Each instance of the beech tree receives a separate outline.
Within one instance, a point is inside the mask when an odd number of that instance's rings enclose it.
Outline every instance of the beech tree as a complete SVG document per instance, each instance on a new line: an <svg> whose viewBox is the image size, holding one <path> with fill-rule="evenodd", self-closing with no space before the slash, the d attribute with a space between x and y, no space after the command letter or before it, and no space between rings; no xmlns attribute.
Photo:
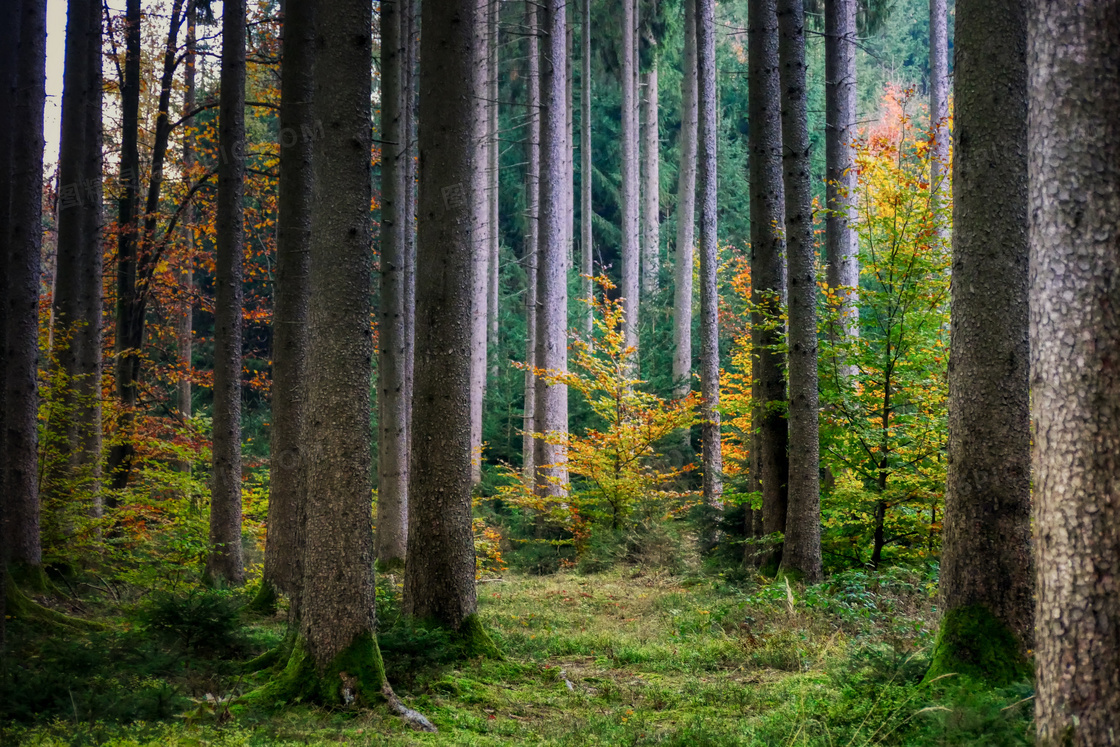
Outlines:
<svg viewBox="0 0 1120 747"><path fill-rule="evenodd" d="M1117 456L1120 452L1120 373L1114 359L1120 344L1120 324L1115 311L1120 304L1120 48L1120 2L1095 3L1036 2L1030 6L1027 49L1029 108L1030 377L1033 403L1034 515L1037 582L1035 659L1037 680L1036 724L1039 744L1105 745L1116 742L1116 714L1120 712L1120 548Z"/></svg>

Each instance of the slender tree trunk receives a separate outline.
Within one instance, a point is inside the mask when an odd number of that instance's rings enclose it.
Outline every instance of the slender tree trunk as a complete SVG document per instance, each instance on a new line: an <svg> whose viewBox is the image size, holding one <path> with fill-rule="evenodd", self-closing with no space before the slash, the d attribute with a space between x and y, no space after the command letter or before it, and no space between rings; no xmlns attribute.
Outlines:
<svg viewBox="0 0 1120 747"><path fill-rule="evenodd" d="M116 430L116 441L110 450L106 471L110 478L112 488L119 490L127 485L132 467L133 443L143 331L143 306L138 290L139 152L138 148L141 36L141 13L139 0L128 0L126 7L124 79L121 83L121 148L119 160L119 190L117 224L117 290L114 363L115 387L120 409Z"/></svg>
<svg viewBox="0 0 1120 747"><path fill-rule="evenodd" d="M582 322L582 334L589 343L594 340L594 287L591 277L594 273L593 260L592 150L591 141L591 0L583 0L581 4L581 74L580 78L581 92L580 146L581 236L580 242L581 254L580 270L581 278L581 297L586 306L581 315Z"/></svg>
<svg viewBox="0 0 1120 747"><path fill-rule="evenodd" d="M571 18L573 2L565 5L566 22L565 45L565 106L566 110L565 179L565 223L566 271L575 268L575 151L574 128L574 97L573 32L574 24Z"/></svg>
<svg viewBox="0 0 1120 747"><path fill-rule="evenodd" d="M826 221L827 264L827 282L830 289L857 289L859 284L858 241L853 224L854 216L853 200L856 192L856 176L853 141L856 135L857 99L856 56L856 0L829 0L825 2L826 202L828 210ZM837 290L837 311L841 316L841 329L831 330L834 343L840 335L858 335L858 309L854 290Z"/></svg>
<svg viewBox="0 0 1120 747"><path fill-rule="evenodd" d="M213 477L210 524L210 554L207 561L207 575L231 584L240 584L244 577L241 544L241 346L244 164L245 134L245 0L226 0L223 7L221 77L219 117L219 148L215 267L215 340L213 430Z"/></svg>
<svg viewBox="0 0 1120 747"><path fill-rule="evenodd" d="M488 100L491 56L491 40L489 36L489 7L491 0L480 0L481 25L477 31L480 36L475 59L481 74L481 86L476 93L475 102L479 110L476 116L478 125L471 139L478 151L475 160L477 167L471 174L475 182L472 188L475 227L471 230L474 238L474 266L473 270L471 342L472 348L470 413L471 417L471 473L473 482L478 483L481 479L483 424L487 372L487 360L489 261L490 180L488 171L489 157L489 104Z"/></svg>
<svg viewBox="0 0 1120 747"><path fill-rule="evenodd" d="M553 373L567 370L567 238L570 234L570 216L566 211L569 188L565 181L571 151L566 151L567 96L565 79L566 61L566 20L564 0L546 0L542 12L542 45L540 57L541 99L539 226L538 243L536 365ZM568 424L567 387L538 378L536 382L535 421L537 432L542 435L536 442L537 493L543 495L560 495L566 493L567 471L566 445L556 440L566 438Z"/></svg>
<svg viewBox="0 0 1120 747"><path fill-rule="evenodd" d="M639 241L639 212L638 208L639 188L638 148L639 134L636 89L636 72L638 65L634 41L636 30L636 0L622 0L621 46L621 203L621 281L620 292L623 298L623 329L625 346L637 349L638 341L640 252Z"/></svg>
<svg viewBox="0 0 1120 747"><path fill-rule="evenodd" d="M698 115L696 58L696 3L689 1L684 4L684 41L681 92L681 119L676 216L677 221L674 290L674 354L672 371L675 397L682 398L691 390L692 352L693 255L697 167L696 163ZM687 442L688 433L683 436Z"/></svg>
<svg viewBox="0 0 1120 747"><path fill-rule="evenodd" d="M403 214L405 263L405 303L405 374L403 399L405 403L405 442L408 447L405 454L406 469L411 466L411 433L413 390L415 333L416 251L417 230L416 221L417 199L417 117L418 95L419 29L419 0L403 0L402 32L403 36L402 83L405 93L402 115L402 131L407 139L403 156L404 208Z"/></svg>
<svg viewBox="0 0 1120 747"><path fill-rule="evenodd" d="M722 493L722 465L719 402L719 344L717 275L718 261L716 225L717 195L717 101L715 47L715 0L696 0L696 8L699 179L698 183L701 320L701 347L700 370L702 402L703 496L705 503L712 507L720 505Z"/></svg>
<svg viewBox="0 0 1120 747"><path fill-rule="evenodd" d="M5 451L1 456L4 474L5 561L34 568L41 564L40 532L40 504L38 490L37 382L41 236L42 232L43 152L43 109L45 100L46 0L21 0L17 17L8 20L19 25L19 42L12 107L13 116L9 123L12 131L11 190L4 223L8 245L5 373Z"/></svg>
<svg viewBox="0 0 1120 747"><path fill-rule="evenodd" d="M101 515L101 497L96 485L100 476L101 429L100 406L101 388L100 324L101 320L101 125L101 6L91 0L77 0L68 6L65 70L60 148L56 286L53 301L54 350L66 391L60 392L61 418L51 420L58 427L54 440L69 456L67 463L46 479L57 494L79 491L93 499L90 509L95 516Z"/></svg>
<svg viewBox="0 0 1120 747"><path fill-rule="evenodd" d="M526 175L527 207L526 236L523 260L526 272L526 368L524 382L523 453L523 477L535 485L536 468L535 463L536 441L535 434L536 380L532 369L536 366L537 312L537 281L539 229L540 160L540 95L538 15L536 0L526 0L528 78L527 168Z"/></svg>
<svg viewBox="0 0 1120 747"><path fill-rule="evenodd" d="M1120 253L1120 2L1112 0L1096 3L1032 3L1026 59L1029 79L1030 291L1030 327L1037 588L1036 617L1037 726L1039 745L1110 745L1118 742L1117 715L1120 711L1120 485L1120 374L1115 355L1120 346ZM963 122L958 127L958 140L967 138ZM962 52L956 69L966 70ZM1003 142L1001 152L1016 148Z"/></svg>
<svg viewBox="0 0 1120 747"><path fill-rule="evenodd" d="M930 128L933 135L933 151L931 161L931 195L938 232L943 240L948 240L949 223L945 214L945 197L951 186L947 180L950 136L948 124L948 53L946 0L929 0L930 22Z"/></svg>
<svg viewBox="0 0 1120 747"><path fill-rule="evenodd" d="M283 11L280 123L280 180L279 184L275 319L273 345L272 429L268 526L264 579L291 598L300 594L304 537L304 511L307 498L308 440L306 436L311 257L314 178L314 75L316 3L285 0ZM381 441L382 454L387 446Z"/></svg>
<svg viewBox="0 0 1120 747"><path fill-rule="evenodd" d="M10 306L10 255L11 237L9 228L11 213L14 127L0 128L0 215L3 219L0 223L0 402L6 402L9 368L12 359L8 344L8 333L13 310ZM7 535L8 531L7 517L10 510L8 493L7 432L16 425L6 405L0 412L0 655L3 655L6 636L7 565L11 556ZM12 22L0 26L0 121L15 123L16 88L20 23ZM4 18L21 18L21 0L0 0L0 9Z"/></svg>
<svg viewBox="0 0 1120 747"><path fill-rule="evenodd" d="M488 251L488 286L487 303L489 371L491 376L496 378L498 373L497 349L499 338L500 245L499 200L500 173L499 168L499 72L500 50L499 21L500 0L491 0L487 12L488 33L490 52L487 87L487 175L488 179L487 202L489 212L487 245Z"/></svg>
<svg viewBox="0 0 1120 747"><path fill-rule="evenodd" d="M192 385L191 381L193 361L193 295L194 291L193 266L196 243L196 211L190 207L190 219L185 227L187 246L179 275L181 298L177 331L179 364L178 401L177 409L184 420L192 416ZM187 47L184 59L185 69L185 88L183 106L184 117L194 110L196 102L196 26L194 5L192 1L188 9ZM183 170L188 187L196 164L194 141L192 137L184 135L182 147ZM181 464L183 471L190 471L190 462Z"/></svg>
<svg viewBox="0 0 1120 747"><path fill-rule="evenodd" d="M785 212L782 173L782 124L780 118L781 89L778 66L778 32L775 0L759 0L749 5L749 120L754 123L749 130L752 306L752 373L757 393L752 418L757 435L758 483L762 495L761 520L753 522L757 533L768 535L785 531L787 514L788 434L787 422L782 412L786 397L785 371L787 358L780 345L783 335L778 323L784 296ZM782 558L779 545L768 561L776 567Z"/></svg>
<svg viewBox="0 0 1120 747"><path fill-rule="evenodd" d="M477 62L485 47L485 8L480 0L423 2L420 81L419 140L420 159L418 256L416 328L416 357L412 443L412 462L423 467L410 472L409 531L404 587L404 612L412 618L432 619L457 630L476 612L475 557L471 525L471 359L472 293L478 247L485 245L476 218L476 205L482 200L476 175L485 170L484 151L477 146L484 110L476 103L485 91L485 75Z"/></svg>
<svg viewBox="0 0 1120 747"><path fill-rule="evenodd" d="M642 204L641 225L642 243L641 291L643 296L651 296L657 292L660 260L659 252L660 194L659 159L658 76L656 61L648 72L643 74L642 123L643 130L642 177Z"/></svg>
<svg viewBox="0 0 1120 747"><path fill-rule="evenodd" d="M931 671L968 673L1000 683L1024 675L1024 654L1033 643L1033 572L1030 543L1029 314L1028 239L1026 5L1022 0L961 0L957 5L956 127L953 252L949 384L948 462L940 588L942 616L940 639ZM998 645L1006 648L990 660L986 653Z"/></svg>
<svg viewBox="0 0 1120 747"><path fill-rule="evenodd" d="M817 359L816 291L810 177L810 147L808 133L803 0L778 0L780 78L782 94L783 168L788 266L789 349L789 469L788 508L782 562L783 571L798 575L811 584L820 581L821 573Z"/></svg>

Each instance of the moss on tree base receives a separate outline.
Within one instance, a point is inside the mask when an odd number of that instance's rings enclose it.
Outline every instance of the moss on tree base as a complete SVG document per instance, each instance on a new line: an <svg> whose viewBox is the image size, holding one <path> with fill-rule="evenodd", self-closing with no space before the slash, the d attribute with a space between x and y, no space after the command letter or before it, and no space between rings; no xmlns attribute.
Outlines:
<svg viewBox="0 0 1120 747"><path fill-rule="evenodd" d="M462 647L463 653L466 658L480 657L500 660L504 658L482 624L477 614L467 615L461 624L459 629L456 633L456 637Z"/></svg>
<svg viewBox="0 0 1120 747"><path fill-rule="evenodd" d="M10 618L54 629L77 630L102 630L107 627L103 624L80 618L72 617L39 604L22 592L9 574L5 586L5 614Z"/></svg>
<svg viewBox="0 0 1120 747"><path fill-rule="evenodd" d="M268 683L244 697L242 702L264 706L278 706L295 702L310 702L328 706L371 706L384 701L382 690L385 680L384 667L379 648L372 633L367 632L361 634L344 650L320 671L307 649L305 641L301 636L295 641L285 667Z"/></svg>
<svg viewBox="0 0 1120 747"><path fill-rule="evenodd" d="M264 616L270 616L276 614L279 597L275 587L267 578L262 578L258 592L246 608L249 612Z"/></svg>
<svg viewBox="0 0 1120 747"><path fill-rule="evenodd" d="M1029 677L1032 671L1030 664L1023 656L1020 642L1014 632L985 607L979 604L947 610L942 620L930 667L925 677L927 683L942 675L957 674L996 686L1002 686Z"/></svg>

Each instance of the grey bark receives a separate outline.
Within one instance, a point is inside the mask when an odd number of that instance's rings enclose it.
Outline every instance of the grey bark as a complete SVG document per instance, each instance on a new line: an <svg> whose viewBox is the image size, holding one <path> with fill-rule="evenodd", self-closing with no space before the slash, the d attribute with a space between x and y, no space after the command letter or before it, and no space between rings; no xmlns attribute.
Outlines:
<svg viewBox="0 0 1120 747"><path fill-rule="evenodd" d="M700 330L701 340L700 370L702 403L703 499L709 506L719 506L722 494L722 464L719 401L720 388L718 307L719 303L717 280L718 259L716 225L717 195L717 153L718 119L716 79L715 40L715 0L696 0L697 78L699 169L698 186L701 322Z"/></svg>
<svg viewBox="0 0 1120 747"><path fill-rule="evenodd" d="M55 490L59 495L74 490L87 492L93 500L90 508L96 517L101 513L101 492L97 489L101 463L101 267L102 156L101 117L102 108L101 75L101 5L91 0L76 0L68 5L59 166L60 201L58 206L56 276L52 315L54 351L66 388L58 393L61 418L51 417L56 443L69 457L59 471L46 478Z"/></svg>
<svg viewBox="0 0 1120 747"><path fill-rule="evenodd" d="M489 212L487 241L488 265L487 302L489 374L496 377L498 373L497 347L499 340L499 300L500 282L499 189L500 181L499 158L499 71L500 51L499 20L500 0L491 0L487 12L489 48L489 58L487 89L487 203Z"/></svg>
<svg viewBox="0 0 1120 747"><path fill-rule="evenodd" d="M407 139L403 165L403 178L405 191L403 216L405 253L405 303L405 372L404 391L406 438L406 466L411 466L411 432L414 366L416 265L417 151L418 64L419 60L419 0L402 0L402 32L403 36L402 83L405 93L402 115L402 131Z"/></svg>
<svg viewBox="0 0 1120 747"><path fill-rule="evenodd" d="M620 36L621 59L621 197L621 282L619 291L623 299L623 328L625 345L637 349L638 342L640 250L639 241L639 176L638 151L639 133L636 88L637 60L634 40L636 33L636 0L622 0Z"/></svg>
<svg viewBox="0 0 1120 747"><path fill-rule="evenodd" d="M215 272L215 354L213 380L213 477L210 520L210 553L207 560L207 575L232 584L240 584L244 577L241 542L241 373L242 269L244 238L243 215L245 128L245 0L227 0L223 6L220 87L218 189L216 212Z"/></svg>
<svg viewBox="0 0 1120 747"><path fill-rule="evenodd" d="M177 337L179 362L178 399L177 409L184 420L192 416L192 391L191 374L193 362L193 300L194 288L193 267L196 238L194 220L196 213L193 207L188 208L192 216L184 228L187 244L179 274L181 299L177 324ZM194 110L196 101L196 82L197 44L195 15L192 6L188 11L187 47L184 58L185 72L183 110L184 116ZM192 137L184 136L182 147L183 170L188 182L196 162L194 143ZM189 471L190 465L188 461L180 466L185 471Z"/></svg>
<svg viewBox="0 0 1120 747"><path fill-rule="evenodd" d="M7 333L11 316L9 305L9 258L10 236L7 219L10 215L12 182L14 127L0 128L0 214L6 218L0 226L0 402L6 402L7 382L10 359L7 342ZM0 117L3 121L14 122L16 72L18 63L19 22L0 25ZM7 564L9 560L9 550L7 536L7 463L4 457L0 457L0 656L5 646L6 628ZM6 406L0 413L0 455L7 455L6 443L10 414ZM20 0L0 0L0 10L5 18L20 18Z"/></svg>
<svg viewBox="0 0 1120 747"><path fill-rule="evenodd" d="M581 298L585 305L581 315L582 322L581 329L583 336L590 344L594 337L594 287L591 277L594 273L593 262L593 239L592 230L593 216L592 193L591 94L591 0L583 0L581 4L581 61L580 158L581 227L580 249Z"/></svg>
<svg viewBox="0 0 1120 747"><path fill-rule="evenodd" d="M483 124L477 100L484 91L485 78L477 63L485 30L485 10L479 0L422 3L422 18L419 126L420 177L419 184L417 265L416 356L412 432L412 461L423 468L410 471L409 533L404 586L404 612L412 618L432 619L455 629L476 610L475 557L471 524L471 445L470 433L472 282L477 246L483 243L473 216L478 201L476 173L483 170L477 139Z"/></svg>
<svg viewBox="0 0 1120 747"><path fill-rule="evenodd" d="M566 218L565 223L566 271L575 268L575 151L574 128L574 107L573 22L567 16L570 8L574 3L565 4L566 21L565 44L565 107L566 111L565 130L565 213Z"/></svg>
<svg viewBox="0 0 1120 747"><path fill-rule="evenodd" d="M1066 3L1038 0L1030 8L1027 65L1029 78L1030 300L1031 385L1033 406L1034 516L1037 581L1036 612L1037 734L1041 745L1111 745L1119 739L1116 716L1120 711L1120 533L1120 372L1115 363L1120 344L1120 253L1120 9L1120 2Z"/></svg>
<svg viewBox="0 0 1120 747"><path fill-rule="evenodd" d="M952 186L946 181L949 154L948 150L950 135L948 125L948 69L947 60L948 52L946 0L930 0L929 6L930 18L930 128L934 137L931 164L931 198L934 208L938 231L943 240L948 239L949 225L944 216L944 197Z"/></svg>
<svg viewBox="0 0 1120 747"><path fill-rule="evenodd" d="M547 0L542 9L540 62L541 98L539 225L537 257L537 298L536 365L551 372L567 371L567 286L568 240L571 224L567 202L570 191L566 179L570 154L567 149L566 20L564 0ZM535 427L539 434L566 437L568 424L567 387L538 378L536 382ZM536 488L538 495L564 494L567 478L566 445L538 438L535 445Z"/></svg>
<svg viewBox="0 0 1120 747"><path fill-rule="evenodd" d="M692 352L693 263L697 165L696 161L698 116L696 56L696 6L694 2L685 2L683 61L681 92L681 126L679 140L679 165L677 189L673 321L674 339L673 376L675 397L682 398L691 390Z"/></svg>
<svg viewBox="0 0 1120 747"><path fill-rule="evenodd" d="M471 417L471 456L472 480L477 484L481 479L482 445L485 392L487 381L488 291L490 272L490 231L489 122L489 104L488 100L491 54L491 41L489 35L489 0L480 0L481 25L476 32L480 37L475 48L474 62L479 68L482 84L475 97L477 108L477 127L472 136L472 142L479 152L475 157L476 169L471 173L475 183L472 188L474 216L474 252L471 341L472 349L470 413Z"/></svg>
<svg viewBox="0 0 1120 747"><path fill-rule="evenodd" d="M808 134L804 15L802 0L779 0L777 6L779 33L779 69L782 92L783 171L788 262L789 366L789 448L788 509L781 566L784 571L800 576L810 583L819 581L822 574L820 523L816 293L810 177L810 146Z"/></svg>
<svg viewBox="0 0 1120 747"><path fill-rule="evenodd" d="M317 3L313 103L313 119L323 124L322 135L313 141L313 183L332 187L312 191L308 384L306 419L307 477L306 527L301 608L301 633L320 672L338 655L375 630L370 441L372 336L370 326L373 263L369 158L371 151L371 3L353 0Z"/></svg>
<svg viewBox="0 0 1120 747"><path fill-rule="evenodd" d="M751 331L755 400L752 418L757 437L751 440L757 457L757 477L761 498L761 517L755 516L752 524L755 534L773 534L785 531L787 511L788 453L788 426L784 416L786 355L780 348L782 329L777 324L785 292L783 270L785 247L785 216L782 174L782 133L780 115L781 90L778 67L778 32L775 0L760 0L749 5L749 117L752 124L749 133L752 304ZM781 562L781 546L775 549L772 561Z"/></svg>
<svg viewBox="0 0 1120 747"><path fill-rule="evenodd" d="M535 435L536 380L532 369L536 366L537 311L537 256L539 236L540 153L540 80L538 26L538 12L535 0L526 0L526 7L528 87L527 160L526 178L527 208L526 235L523 260L526 274L526 363L528 367L524 377L523 434L522 450L523 460L523 478L535 486L536 469L535 464L536 440Z"/></svg>
<svg viewBox="0 0 1120 747"><path fill-rule="evenodd" d="M954 89L956 104L954 196L949 386L948 471L942 541L940 592L942 614L981 605L1016 635L1025 653L1033 641L1030 497L1028 242L1026 4L1021 0L959 0Z"/></svg>
<svg viewBox="0 0 1120 747"><path fill-rule="evenodd" d="M643 296L651 296L657 292L660 260L660 199L659 156L658 75L656 60L650 70L641 76L643 93L641 104L642 116L642 195L641 228L642 255L641 264L641 292Z"/></svg>
<svg viewBox="0 0 1120 747"><path fill-rule="evenodd" d="M859 284L858 242L854 224L853 202L856 191L855 151L853 141L856 135L857 101L856 45L856 0L826 0L825 8L826 174L826 193L827 285L833 289L857 289ZM841 314L841 329L831 331L834 340L840 335L858 335L858 308L854 291L837 290L838 307L835 311Z"/></svg>
<svg viewBox="0 0 1120 747"><path fill-rule="evenodd" d="M408 198L404 182L404 161L407 156L402 114L405 92L403 84L402 16L399 2L385 2L380 5L381 95L381 152L380 301L378 312L378 455L378 493L375 544L375 555L382 564L403 563L407 542L407 522L408 452L405 393L406 355L405 324L405 241L404 206Z"/></svg>
<svg viewBox="0 0 1120 747"><path fill-rule="evenodd" d="M10 192L3 229L7 232L7 287L4 413L4 452L0 457L3 472L5 523L3 557L6 562L34 566L41 564L40 521L37 463L37 388L40 257L42 226L43 109L45 100L46 0L21 0L17 16L8 21L19 26L18 56L16 62L10 124L12 143Z"/></svg>
<svg viewBox="0 0 1120 747"><path fill-rule="evenodd" d="M302 577L302 554L307 462L306 437L310 289L311 233L314 168L314 111L315 3L284 1L283 12L280 121L281 135L275 309L272 361L272 416L269 513L264 578L290 597L299 594Z"/></svg>

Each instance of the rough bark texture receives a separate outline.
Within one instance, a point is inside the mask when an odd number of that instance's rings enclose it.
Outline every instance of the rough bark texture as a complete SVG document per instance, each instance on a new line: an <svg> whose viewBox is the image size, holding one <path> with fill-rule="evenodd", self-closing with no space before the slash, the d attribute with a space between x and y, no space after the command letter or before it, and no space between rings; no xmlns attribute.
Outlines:
<svg viewBox="0 0 1120 747"><path fill-rule="evenodd" d="M471 136L471 141L479 151L475 156L476 166L472 174L473 215L474 263L473 269L471 345L472 345L470 414L471 418L471 456L472 480L475 484L481 480L482 440L485 394L487 379L487 361L489 261L490 207L489 203L490 181L488 172L489 156L489 108L488 99L490 71L490 42L488 26L490 0L480 0L481 25L476 31L479 37L475 48L474 64L478 66L481 77L481 85L474 98L478 108L476 129Z"/></svg>
<svg viewBox="0 0 1120 747"><path fill-rule="evenodd" d="M942 633L931 671L964 671L999 682L1022 675L1022 654L1032 646L1033 569L1031 556L1030 495L1027 123L1026 6L1022 0L959 0L955 88L956 111L952 281L949 386L948 461L940 582ZM1013 648L1002 659L1020 665L989 672L978 666L991 640L953 639L949 624L953 610L980 607L1012 633Z"/></svg>
<svg viewBox="0 0 1120 747"><path fill-rule="evenodd" d="M109 453L106 471L114 490L126 487L130 475L140 361L140 351L143 341L143 309L137 286L138 264L138 240L139 158L138 144L141 46L141 13L139 0L128 0L126 7L124 79L121 84L121 147L120 151L117 222L117 250L114 381L120 410L116 425L116 440Z"/></svg>
<svg viewBox="0 0 1120 747"><path fill-rule="evenodd" d="M403 163L408 154L403 145L407 137L401 124L404 95L402 61L402 19L399 2L391 1L380 4L381 96L381 152L380 301L378 312L378 429L378 494L375 541L375 554L382 565L403 564L407 541L408 433L406 420L405 385L406 362L405 317L405 243L404 207L406 200Z"/></svg>
<svg viewBox="0 0 1120 747"><path fill-rule="evenodd" d="M856 136L857 100L856 51L856 0L828 0L825 5L826 181L826 204L829 211L826 219L827 265L827 282L830 288L858 288L859 274L857 234L852 224L854 217L852 204L856 189L853 140ZM831 334L858 335L858 309L849 291L838 291L844 328Z"/></svg>
<svg viewBox="0 0 1120 747"><path fill-rule="evenodd" d="M698 183L701 320L700 330L701 340L700 369L702 405L703 497L706 505L719 506L722 494L722 467L719 402L719 346L717 269L718 265L716 222L717 198L717 110L715 36L715 0L696 0L699 179Z"/></svg>
<svg viewBox="0 0 1120 747"><path fill-rule="evenodd" d="M313 184L314 80L315 3L286 1L284 5L280 124L281 132L279 204L276 275L276 301L272 359L272 416L269 513L264 578L290 597L299 594L302 577L303 514L306 497L307 442L304 431L307 402L307 369Z"/></svg>
<svg viewBox="0 0 1120 747"><path fill-rule="evenodd" d="M4 473L5 560L12 563L38 567L41 561L39 528L40 510L37 464L37 386L40 261L42 222L43 109L45 100L46 0L21 0L17 16L8 22L20 24L10 127L12 134L11 187L4 228L8 233L6 334L4 410L4 452L0 457Z"/></svg>
<svg viewBox="0 0 1120 747"><path fill-rule="evenodd" d="M1118 743L1117 715L1120 711L1120 376L1115 353L1120 347L1120 114L1120 1L1069 4L1042 0L1033 4L1029 24L1030 319L1037 569L1036 636L1037 705L1035 715L1040 745L1109 745Z"/></svg>
<svg viewBox="0 0 1120 747"><path fill-rule="evenodd" d="M403 0L402 32L404 39L402 67L403 71L402 83L406 92L402 113L402 130L407 138L403 164L403 178L405 190L403 218L405 251L405 377L404 388L406 444L411 444L411 432L414 366L416 269L416 215L418 154L417 141L418 74L419 50L419 0ZM411 449L406 450L406 463L411 466Z"/></svg>
<svg viewBox="0 0 1120 747"><path fill-rule="evenodd" d="M593 258L592 152L591 133L591 0L583 0L581 4L581 63L580 156L581 230L580 247L581 251L580 272L581 299L586 306L581 312L581 332L586 340L592 341L594 336L594 315L593 311L594 289L591 277L594 273Z"/></svg>
<svg viewBox="0 0 1120 747"><path fill-rule="evenodd" d="M566 59L566 21L564 0L548 0L542 9L540 63L541 89L540 175L537 298L536 366L554 372L562 372L567 370L567 239L570 214L566 210L568 187L565 181L571 151L566 151L567 96L565 79ZM552 437L566 437L568 424L567 387L538 378L536 382L535 423L537 432ZM537 438L534 460L537 472L536 489L539 494L562 495L567 480L566 447L561 443L550 443L544 438Z"/></svg>
<svg viewBox="0 0 1120 747"><path fill-rule="evenodd" d="M380 688L382 675L375 639L375 607L371 513L370 399L373 346L370 326L373 259L371 238L369 156L371 149L371 5L360 0L337 0L319 4L316 16L313 115L323 126L323 135L313 143L313 183L333 188L313 190L311 233L309 382L306 421L307 474L308 484L300 634L307 653L327 687L339 687L335 664L358 653L354 668L342 669L358 680L357 689ZM297 644L289 669L301 653Z"/></svg>
<svg viewBox="0 0 1120 747"><path fill-rule="evenodd" d="M641 264L641 294L647 298L657 292L660 260L659 252L660 238L660 194L659 159L658 74L656 60L650 70L641 76L643 94L641 103L642 117L642 195L641 228L642 255Z"/></svg>
<svg viewBox="0 0 1120 747"><path fill-rule="evenodd" d="M215 267L215 356L213 380L213 476L210 523L210 553L207 560L207 575L228 583L240 584L244 577L241 543L241 365L242 269L244 240L243 213L245 128L245 0L227 0L223 6L221 71L220 78L218 191L216 213Z"/></svg>
<svg viewBox="0 0 1120 747"><path fill-rule="evenodd" d="M193 299L194 289L193 266L196 243L196 228L194 222L198 215L191 205L184 227L188 248L182 260L179 276L181 298L177 323L177 338L179 362L179 373L177 397L177 408L183 420L192 416L193 319ZM197 40L194 7L188 9L187 47L184 58L184 83L183 116L194 110L196 101ZM182 148L183 170L188 187L196 161L194 143L192 137L184 137ZM190 471L191 465L188 460L179 465L182 471Z"/></svg>
<svg viewBox="0 0 1120 747"><path fill-rule="evenodd" d="M565 38L565 173L564 181L565 188L565 245L566 271L575 268L575 151L574 128L574 106L573 23L568 16L571 12L569 8L574 6L574 2L565 4L566 23Z"/></svg>
<svg viewBox="0 0 1120 747"><path fill-rule="evenodd" d="M500 41L499 30L500 0L491 0L487 9L489 59L486 101L487 107L487 162L486 166L488 219L487 248L488 275L487 292L488 354L490 375L496 377L498 373L497 349L499 337L500 245L499 200L500 172L499 167L499 81Z"/></svg>
<svg viewBox="0 0 1120 747"><path fill-rule="evenodd" d="M755 534L771 534L785 531L787 511L788 431L783 404L786 399L785 369L787 357L779 349L783 329L776 325L784 295L783 260L785 252L784 222L785 218L782 173L782 134L780 116L780 84L778 66L778 33L775 0L759 0L749 5L749 117L752 124L749 134L752 306L752 369L757 395L752 419L757 433L757 475L762 498L761 521L753 521ZM771 559L776 564L781 558L779 546Z"/></svg>
<svg viewBox="0 0 1120 747"><path fill-rule="evenodd" d="M476 142L482 111L475 101L484 91L484 77L476 62L485 28L485 14L478 0L453 0L422 5L419 135L420 169L417 268L416 349L411 457L417 468L410 473L409 532L404 587L404 612L412 618L430 618L457 630L476 609L475 558L471 525L471 455L470 422L472 281L475 246L483 238L474 234L475 172L482 169Z"/></svg>
<svg viewBox="0 0 1120 747"><path fill-rule="evenodd" d="M779 0L777 7L782 108L781 113L786 238L788 255L789 363L789 451L788 510L781 568L813 584L821 578L818 411L816 293L810 176L810 147L808 133L804 19L802 0Z"/></svg>
<svg viewBox="0 0 1120 747"><path fill-rule="evenodd" d="M638 66L634 41L636 25L636 0L622 0L620 36L621 60L621 207L621 281L619 292L623 299L624 316L623 327L625 345L637 349L638 342L640 249L639 244L639 178L638 149L639 135L636 93L636 71Z"/></svg>
<svg viewBox="0 0 1120 747"><path fill-rule="evenodd" d="M675 397L682 398L688 394L691 388L692 358L692 336L694 218L696 198L696 163L698 114L696 56L696 6L694 2L685 2L683 61L681 89L681 122L679 146L679 165L677 191L674 282L673 335L674 354L672 371Z"/></svg>
<svg viewBox="0 0 1120 747"><path fill-rule="evenodd" d="M538 22L538 12L535 0L526 0L526 37L528 74L527 131L527 167L526 172L527 216L523 259L526 275L526 369L524 379L523 432L522 450L523 460L523 476L531 485L535 484L535 457L536 445L535 432L536 384L532 368L536 367L537 291L537 255L539 239L540 147L540 94Z"/></svg>
<svg viewBox="0 0 1120 747"><path fill-rule="evenodd" d="M944 208L944 196L952 187L945 179L948 173L949 141L950 136L948 124L948 45L946 0L929 0L930 22L929 61L930 67L930 128L934 136L931 164L931 198L935 206L935 214L938 218L938 230L943 239L948 239L949 224L940 213ZM970 30L963 24L957 24L967 34ZM959 59L960 53L955 47L955 53ZM986 31L981 29L981 35Z"/></svg>
<svg viewBox="0 0 1120 747"><path fill-rule="evenodd" d="M47 476L44 481L59 494L85 490L94 499L90 508L95 516L100 514L100 495L96 485L100 476L101 436L101 243L102 175L101 134L101 5L91 0L76 0L68 5L59 169L59 191L56 276L53 304L54 352L66 389L60 393L58 416L51 419L54 432L53 443L69 457L56 473Z"/></svg>

